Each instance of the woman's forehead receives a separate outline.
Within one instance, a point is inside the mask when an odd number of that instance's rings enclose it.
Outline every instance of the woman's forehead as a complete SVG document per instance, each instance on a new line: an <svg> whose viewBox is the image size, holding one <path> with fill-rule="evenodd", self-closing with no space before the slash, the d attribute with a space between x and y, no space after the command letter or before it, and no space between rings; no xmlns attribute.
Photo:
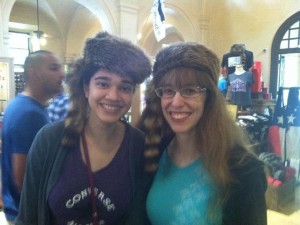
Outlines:
<svg viewBox="0 0 300 225"><path fill-rule="evenodd" d="M200 71L196 71L191 69L182 69L180 70L173 70L165 74L161 81L162 84L167 85L178 86L195 85L201 84L203 79L208 75L203 73L205 72Z"/></svg>
<svg viewBox="0 0 300 225"><path fill-rule="evenodd" d="M99 70L93 75L93 77L94 79L98 77L105 78L108 80L111 80L117 78L117 79L121 79L123 81L127 81L133 83L133 81L132 77L128 76L118 73L106 70L101 70L103 69Z"/></svg>

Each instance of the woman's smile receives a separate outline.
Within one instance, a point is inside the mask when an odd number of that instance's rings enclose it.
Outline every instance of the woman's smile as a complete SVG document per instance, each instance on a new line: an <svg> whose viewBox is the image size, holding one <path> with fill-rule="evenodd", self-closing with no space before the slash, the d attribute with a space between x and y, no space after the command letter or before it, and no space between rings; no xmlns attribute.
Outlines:
<svg viewBox="0 0 300 225"><path fill-rule="evenodd" d="M114 113L112 112L116 112L118 111L123 107L117 104L101 103L100 104L105 110Z"/></svg>
<svg viewBox="0 0 300 225"><path fill-rule="evenodd" d="M171 112L169 113L172 119L175 120L183 120L187 118L191 115L191 113L185 112Z"/></svg>

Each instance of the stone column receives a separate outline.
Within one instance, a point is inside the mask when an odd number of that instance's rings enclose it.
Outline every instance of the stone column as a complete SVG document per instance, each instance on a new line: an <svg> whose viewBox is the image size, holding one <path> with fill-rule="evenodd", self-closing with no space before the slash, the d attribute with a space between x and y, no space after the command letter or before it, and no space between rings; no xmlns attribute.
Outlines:
<svg viewBox="0 0 300 225"><path fill-rule="evenodd" d="M9 17L13 6L15 2L15 0L0 0L0 44L0 56L3 57L9 57Z"/></svg>
<svg viewBox="0 0 300 225"><path fill-rule="evenodd" d="M199 31L200 38L199 36L200 40L199 41L204 44L207 45L211 44L209 43L210 37L210 23L209 19L207 19L203 17L202 16L199 20L199 25L200 33Z"/></svg>
<svg viewBox="0 0 300 225"><path fill-rule="evenodd" d="M137 8L138 3L135 1L126 1L128 2L121 1L120 6L120 36L129 40L135 43L137 42L137 38L138 16L138 6ZM130 115L131 113L131 123L134 125L139 120L140 116L141 103L141 99L140 87L137 87L135 93L132 105ZM130 4L127 3L130 2Z"/></svg>

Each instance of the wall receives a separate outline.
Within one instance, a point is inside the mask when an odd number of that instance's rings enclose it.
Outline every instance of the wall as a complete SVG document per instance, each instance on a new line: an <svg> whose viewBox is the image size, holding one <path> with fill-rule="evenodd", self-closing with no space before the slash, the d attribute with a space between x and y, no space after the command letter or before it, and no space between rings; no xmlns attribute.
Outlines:
<svg viewBox="0 0 300 225"><path fill-rule="evenodd" d="M65 52L64 42L64 38L55 20L42 10L41 9L39 14L40 26L40 30L44 31L47 38L47 46L41 46L41 49L45 49L50 50L54 52L62 58L64 58ZM11 22L20 23L28 25L32 27L33 26L37 28L36 24L37 24L36 6L26 4L22 2L16 2L13 7L10 16L9 21ZM25 32L29 32L32 30L26 29L21 30L15 29L10 30Z"/></svg>
<svg viewBox="0 0 300 225"><path fill-rule="evenodd" d="M213 15L210 17L211 23L211 34L212 38L211 43L213 49L218 53L219 57L228 52L232 44L237 43L244 43L248 50L254 51L254 60L262 62L263 72L263 80L268 88L269 87L270 71L271 48L272 42L276 32L282 23L295 13L300 10L300 0L287 0L283 1L273 0L242 0L244 1L232 0L218 1L208 1L209 15ZM262 52L264 48L268 49L267 53Z"/></svg>
<svg viewBox="0 0 300 225"><path fill-rule="evenodd" d="M167 36L164 40L157 42L153 33L152 20L150 14L153 0L88 0L43 0L41 4L41 27L49 36L47 46L43 47L56 53L61 57L69 60L81 55L83 46L87 37L93 36L97 32L102 29L128 38L133 41L138 40L133 32L136 28L136 34L141 33L143 37L137 41L153 57L163 44L181 40L198 42L206 45L214 50L220 58L229 51L231 45L235 43L244 43L248 49L254 52L254 60L262 62L263 70L263 79L265 86L269 88L270 71L271 47L274 36L281 24L300 9L300 0L287 0L283 1L273 0L165 0ZM0 32L0 56L7 56L4 50L3 44L7 39L5 15L10 14L9 21L36 25L36 7L34 1L14 0L0 0L0 13L3 24L1 24ZM9 14L7 9L10 2L15 2L13 9ZM135 19L134 21L127 21L129 17ZM262 49L269 49L264 53Z"/></svg>

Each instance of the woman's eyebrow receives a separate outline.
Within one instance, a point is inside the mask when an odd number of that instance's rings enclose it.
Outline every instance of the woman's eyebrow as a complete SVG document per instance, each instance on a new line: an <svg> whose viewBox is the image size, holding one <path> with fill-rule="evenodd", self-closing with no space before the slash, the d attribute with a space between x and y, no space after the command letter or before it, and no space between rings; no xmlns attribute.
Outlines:
<svg viewBox="0 0 300 225"><path fill-rule="evenodd" d="M93 79L95 80L112 80L108 77L104 76L98 76Z"/></svg>
<svg viewBox="0 0 300 225"><path fill-rule="evenodd" d="M122 83L130 84L134 85L134 82L130 80L126 79L122 79Z"/></svg>

